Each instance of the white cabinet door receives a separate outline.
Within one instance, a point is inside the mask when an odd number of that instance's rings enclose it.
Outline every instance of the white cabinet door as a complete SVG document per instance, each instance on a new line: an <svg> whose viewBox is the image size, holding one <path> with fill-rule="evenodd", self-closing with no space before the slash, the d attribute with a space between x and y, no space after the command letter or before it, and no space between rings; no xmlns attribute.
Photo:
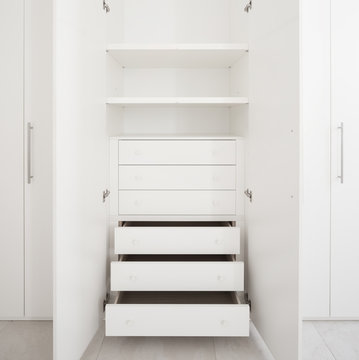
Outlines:
<svg viewBox="0 0 359 360"><path fill-rule="evenodd" d="M359 30L358 16L359 12L359 3L355 0L347 0L344 7L342 1L332 0L332 147L332 229L331 258L331 317L359 317L359 228L358 224L359 206L359 157L359 109L358 105L359 83L359 45L357 37ZM343 129L338 128L343 124ZM342 175L342 179L337 177Z"/></svg>
<svg viewBox="0 0 359 360"><path fill-rule="evenodd" d="M53 275L52 270L52 233L53 161L53 145L52 132L53 128L52 113L52 49L53 45L52 32L52 1L33 0L25 2L25 111L25 125L30 121L33 127L32 133L31 152L26 145L26 156L31 158L31 169L33 177L31 183L25 182L25 316L32 318L52 318ZM25 172L28 166L25 162ZM24 141L28 141L27 136Z"/></svg>
<svg viewBox="0 0 359 360"><path fill-rule="evenodd" d="M69 0L55 1L54 17L55 31L55 117L55 228L54 254L56 259L55 266L55 296L57 300L54 305L54 360L79 360L88 344L97 330L100 322L103 318L102 304L106 291L106 255L107 251L106 228L106 203L102 203L102 194L107 182L107 141L105 113L105 13L101 1L74 2Z"/></svg>
<svg viewBox="0 0 359 360"><path fill-rule="evenodd" d="M246 186L253 191L253 202L246 201L246 215L248 227L248 284L249 296L252 301L251 318L276 360L298 360L300 351L299 340L300 336L299 319L299 232L300 126L300 67L300 46L299 1L272 0L274 1L254 1L250 14L250 40L249 44L250 92L247 151L247 171Z"/></svg>
<svg viewBox="0 0 359 360"><path fill-rule="evenodd" d="M0 40L1 50L0 57L1 61L0 72L0 117L1 121L0 142L0 164L1 168L0 187L0 269L0 287L1 291L0 300L0 318L18 318L24 316L24 248L23 183L24 179L23 168L23 80L23 12L23 0L15 0L10 2L0 1Z"/></svg>

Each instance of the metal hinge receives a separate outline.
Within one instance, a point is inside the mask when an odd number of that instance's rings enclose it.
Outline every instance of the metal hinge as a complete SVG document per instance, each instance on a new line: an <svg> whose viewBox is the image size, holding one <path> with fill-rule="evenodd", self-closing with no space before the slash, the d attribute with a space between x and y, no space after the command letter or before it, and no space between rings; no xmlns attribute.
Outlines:
<svg viewBox="0 0 359 360"><path fill-rule="evenodd" d="M250 10L252 10L252 0L250 0L248 4L244 7L244 11L248 13L249 13Z"/></svg>
<svg viewBox="0 0 359 360"><path fill-rule="evenodd" d="M106 13L110 12L110 7L107 3L106 0L103 0L103 10L107 11L106 12Z"/></svg>
<svg viewBox="0 0 359 360"><path fill-rule="evenodd" d="M102 198L103 202L105 202L107 197L110 195L110 191L107 189L103 191Z"/></svg>
<svg viewBox="0 0 359 360"><path fill-rule="evenodd" d="M248 304L249 306L250 311L252 306L251 304L251 300L249 299L249 295L250 294L246 293L245 292L244 297L245 304Z"/></svg>
<svg viewBox="0 0 359 360"><path fill-rule="evenodd" d="M244 192L244 193L250 200L251 203L253 199L253 194L252 190L246 189Z"/></svg>
<svg viewBox="0 0 359 360"><path fill-rule="evenodd" d="M108 293L106 293L106 296L104 300L103 301L103 312L105 311L106 305L107 304L108 304L110 296L110 294Z"/></svg>

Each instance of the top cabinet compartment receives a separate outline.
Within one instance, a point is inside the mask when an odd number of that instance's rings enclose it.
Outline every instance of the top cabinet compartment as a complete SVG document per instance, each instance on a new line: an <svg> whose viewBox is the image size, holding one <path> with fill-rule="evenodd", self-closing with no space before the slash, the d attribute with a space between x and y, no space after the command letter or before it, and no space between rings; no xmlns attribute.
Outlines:
<svg viewBox="0 0 359 360"><path fill-rule="evenodd" d="M118 157L120 165L143 164L141 165L150 164L154 165L159 164L163 165L168 164L182 164L191 165L195 164L232 165L236 164L236 140L143 140L119 140L119 150Z"/></svg>

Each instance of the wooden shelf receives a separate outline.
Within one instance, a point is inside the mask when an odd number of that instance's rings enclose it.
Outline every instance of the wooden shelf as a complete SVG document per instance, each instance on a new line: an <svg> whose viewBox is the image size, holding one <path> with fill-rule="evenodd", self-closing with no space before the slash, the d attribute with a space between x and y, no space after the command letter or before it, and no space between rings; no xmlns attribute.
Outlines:
<svg viewBox="0 0 359 360"><path fill-rule="evenodd" d="M248 43L239 43L231 44L226 44L109 44L107 48L107 52L124 67L145 68L223 68L232 66L244 53L248 52Z"/></svg>
<svg viewBox="0 0 359 360"><path fill-rule="evenodd" d="M110 105L118 105L127 107L132 106L199 106L226 106L224 107L248 104L248 97L112 97L107 99L106 103Z"/></svg>

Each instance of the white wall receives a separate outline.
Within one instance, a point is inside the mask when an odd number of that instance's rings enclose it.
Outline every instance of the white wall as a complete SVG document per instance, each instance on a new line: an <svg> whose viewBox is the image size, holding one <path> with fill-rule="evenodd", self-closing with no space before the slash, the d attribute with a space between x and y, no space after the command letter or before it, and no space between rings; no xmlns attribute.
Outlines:
<svg viewBox="0 0 359 360"><path fill-rule="evenodd" d="M78 360L97 330L100 322L103 318L102 305L106 292L106 206L102 201L102 192L107 186L107 146L105 112L105 15L101 1L81 1L57 0L54 7L55 39L55 129L54 137L55 147L55 173L54 256L55 260L54 347L54 359L59 360Z"/></svg>
<svg viewBox="0 0 359 360"><path fill-rule="evenodd" d="M303 180L302 215L302 260L301 264L302 276L302 310L304 318L312 318L329 317L330 305L329 299L330 289L330 197L331 186L330 175L331 168L330 161L331 151L330 126L330 15L330 2L326 0L303 0L302 5L302 82L303 152Z"/></svg>

